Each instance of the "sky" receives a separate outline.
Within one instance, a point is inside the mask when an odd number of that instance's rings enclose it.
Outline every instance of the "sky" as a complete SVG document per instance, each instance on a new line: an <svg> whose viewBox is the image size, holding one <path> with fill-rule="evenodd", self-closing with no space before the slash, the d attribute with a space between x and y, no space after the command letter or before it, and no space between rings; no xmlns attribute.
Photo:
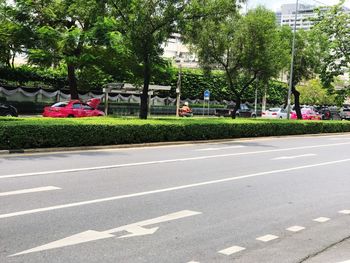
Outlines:
<svg viewBox="0 0 350 263"><path fill-rule="evenodd" d="M248 8L252 8L258 5L263 5L266 7L275 11L279 9L282 4L296 3L296 0L248 0ZM327 5L333 5L338 3L340 1L336 0L299 0L299 3L303 4L322 5L319 2L323 3ZM350 8L350 0L346 0L344 5Z"/></svg>

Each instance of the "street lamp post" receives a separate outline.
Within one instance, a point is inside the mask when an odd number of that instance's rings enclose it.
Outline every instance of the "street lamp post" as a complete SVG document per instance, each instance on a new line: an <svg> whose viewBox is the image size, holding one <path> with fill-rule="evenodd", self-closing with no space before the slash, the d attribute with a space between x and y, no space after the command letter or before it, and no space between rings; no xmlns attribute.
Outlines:
<svg viewBox="0 0 350 263"><path fill-rule="evenodd" d="M291 97L293 81L293 73L294 65L295 47L296 30L296 26L298 14L298 0L296 0L296 4L295 17L293 33L292 52L291 63L289 85L288 93L287 108L287 119L290 119L291 105Z"/></svg>
<svg viewBox="0 0 350 263"><path fill-rule="evenodd" d="M181 60L179 66L178 78L176 92L177 97L176 98L176 117L179 117L180 102L181 98L181 83L182 71L182 67Z"/></svg>

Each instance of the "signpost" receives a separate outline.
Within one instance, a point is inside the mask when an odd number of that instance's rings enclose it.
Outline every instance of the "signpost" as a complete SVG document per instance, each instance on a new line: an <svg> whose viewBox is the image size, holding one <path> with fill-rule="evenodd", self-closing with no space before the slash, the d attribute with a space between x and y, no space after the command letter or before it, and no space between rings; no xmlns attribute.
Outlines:
<svg viewBox="0 0 350 263"><path fill-rule="evenodd" d="M204 115L205 108L206 106L206 102L208 102L208 116L209 116L210 100L210 92L209 90L205 90L204 92L204 96L203 109L203 117Z"/></svg>

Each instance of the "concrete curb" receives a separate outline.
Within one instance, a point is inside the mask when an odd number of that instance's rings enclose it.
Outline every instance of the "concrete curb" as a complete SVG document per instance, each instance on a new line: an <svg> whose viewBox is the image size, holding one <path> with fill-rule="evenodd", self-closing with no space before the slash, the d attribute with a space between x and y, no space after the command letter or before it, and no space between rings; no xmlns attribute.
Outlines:
<svg viewBox="0 0 350 263"><path fill-rule="evenodd" d="M279 136L257 137L235 138L223 139L211 140L189 141L160 142L149 143L131 144L112 145L92 146L70 147L44 148L20 149L0 150L0 156L12 155L17 154L53 153L74 152L88 151L101 150L125 149L136 148L151 147L168 146L175 146L197 144L216 143L234 141L246 141L268 139L284 138L297 137L305 137L314 136L320 137L332 135L350 135L350 132L343 133L328 133L314 134L292 135Z"/></svg>

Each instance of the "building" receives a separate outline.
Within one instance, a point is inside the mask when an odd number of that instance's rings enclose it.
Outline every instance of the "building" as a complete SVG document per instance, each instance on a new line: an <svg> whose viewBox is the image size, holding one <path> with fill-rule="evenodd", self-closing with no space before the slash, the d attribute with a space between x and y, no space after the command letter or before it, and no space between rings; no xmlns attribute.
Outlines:
<svg viewBox="0 0 350 263"><path fill-rule="evenodd" d="M316 12L315 11L316 7L311 5L298 4L298 13L296 23L296 29L298 30L302 29L304 30L308 30L312 27L313 23L310 18L314 18L316 16ZM276 13L277 23L280 22L279 24L282 26L286 25L291 27L292 28L294 27L295 17L296 4L283 4L281 7L281 11L280 11Z"/></svg>
<svg viewBox="0 0 350 263"><path fill-rule="evenodd" d="M189 47L182 42L180 34L172 34L172 35L163 45L164 52L163 55L164 58L168 58L173 60L178 66L181 64L181 66L188 68L195 68L199 67L198 61L198 57L192 52L191 52Z"/></svg>

